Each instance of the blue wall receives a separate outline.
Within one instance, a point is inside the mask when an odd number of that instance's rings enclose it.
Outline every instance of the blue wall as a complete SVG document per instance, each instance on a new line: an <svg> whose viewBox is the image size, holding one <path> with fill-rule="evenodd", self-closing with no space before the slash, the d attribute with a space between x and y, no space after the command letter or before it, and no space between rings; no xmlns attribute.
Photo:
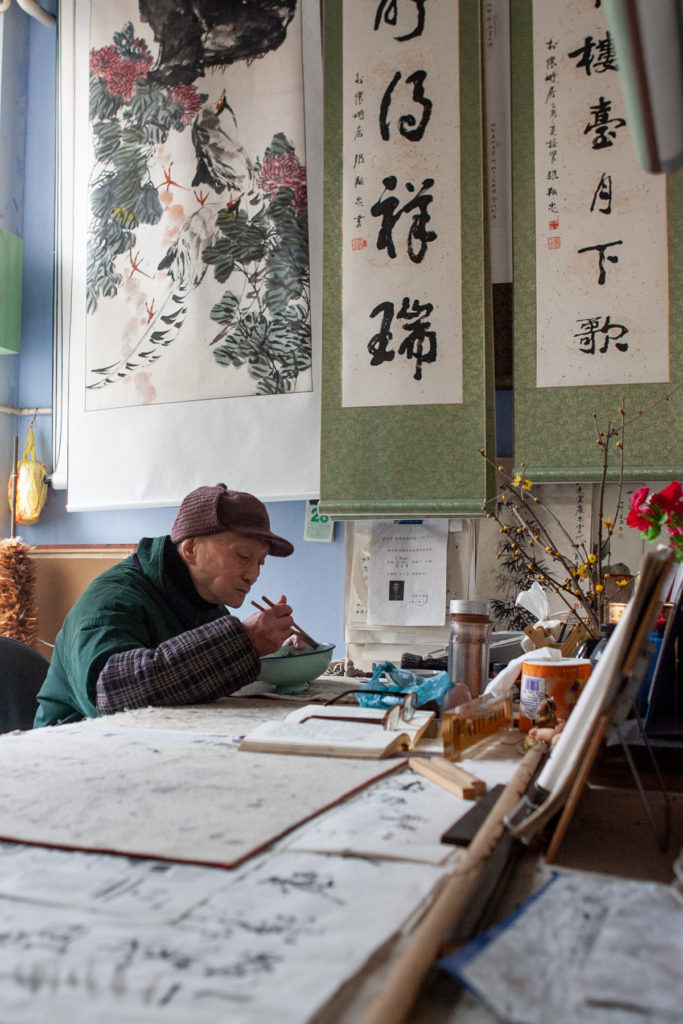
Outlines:
<svg viewBox="0 0 683 1024"><path fill-rule="evenodd" d="M30 19L29 82L24 203L24 265L22 351L19 360L18 404L24 408L51 406L52 356L55 157L56 32ZM252 594L258 601L263 593L275 600L284 593L293 605L296 622L318 639L337 644L336 656L343 656L344 527L338 522L333 543L307 542L303 540L305 502L289 501L268 505L273 529L293 541L296 552L288 559L269 558ZM34 545L136 543L140 537L167 533L177 510L168 508L134 511L67 513L65 491L51 491L43 514L37 525L24 527L20 534L25 542ZM510 454L511 393L498 393L499 455ZM38 415L34 424L37 457L49 465L51 448L51 417ZM30 419L23 419L15 425L21 445ZM57 0L45 0L44 7L54 13ZM241 613L242 617L254 609L247 605ZM9 363L0 372L10 371Z"/></svg>
<svg viewBox="0 0 683 1024"><path fill-rule="evenodd" d="M29 20L16 3L0 16L0 161L0 228L16 236L22 236L25 165L25 128L27 115ZM0 404L12 407L16 406L19 384L19 355L0 355ZM16 431L15 416L0 414L0 480L8 480L12 464L13 442ZM6 504L4 517L0 517L0 524L9 524L9 510Z"/></svg>

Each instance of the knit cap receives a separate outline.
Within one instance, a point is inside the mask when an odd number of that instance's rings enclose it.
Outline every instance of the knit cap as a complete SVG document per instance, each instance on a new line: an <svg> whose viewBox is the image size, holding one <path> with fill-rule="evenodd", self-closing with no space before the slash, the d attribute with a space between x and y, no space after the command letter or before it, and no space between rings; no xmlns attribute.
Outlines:
<svg viewBox="0 0 683 1024"><path fill-rule="evenodd" d="M289 541L272 533L266 506L251 493L228 490L225 484L220 483L214 486L202 486L192 491L183 499L170 533L171 540L175 545L186 538L214 534L230 530L265 541L271 555L284 557L289 555L295 550Z"/></svg>

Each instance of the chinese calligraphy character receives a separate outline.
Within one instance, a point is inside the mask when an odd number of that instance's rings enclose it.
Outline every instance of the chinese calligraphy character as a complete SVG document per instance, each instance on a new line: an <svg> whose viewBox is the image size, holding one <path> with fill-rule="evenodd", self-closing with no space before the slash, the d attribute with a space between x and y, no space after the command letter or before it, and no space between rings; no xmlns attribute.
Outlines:
<svg viewBox="0 0 683 1024"><path fill-rule="evenodd" d="M578 483L576 490L577 497L576 512L576 543L585 543L585 536L584 532L585 520L584 489L582 484Z"/></svg>
<svg viewBox="0 0 683 1024"><path fill-rule="evenodd" d="M437 238L436 232L425 229L431 218L427 209L434 197L426 191L434 185L434 179L426 177L417 193L401 208L399 200L394 196L381 197L371 208L371 214L375 217L382 217L382 222L377 239L377 250L386 249L388 256L393 259L397 256L392 233L397 222L404 213L413 213L407 244L408 255L413 263L422 263L429 243ZM392 191L397 187L397 179L393 174L382 179L385 189ZM410 182L406 182L405 189L411 193L415 192L415 186Z"/></svg>
<svg viewBox="0 0 683 1024"><path fill-rule="evenodd" d="M612 188L612 176L603 172L597 187L594 192L592 201L590 207L590 211L594 212L596 208L602 213L607 215L611 214ZM600 203L605 205L598 205Z"/></svg>
<svg viewBox="0 0 683 1024"><path fill-rule="evenodd" d="M592 141L592 149L611 147L616 136L616 128L625 126L626 122L623 118L610 118L611 108L611 101L601 96L598 102L590 108L594 121L585 126L583 135L595 130L595 135ZM613 128L608 127L613 124Z"/></svg>
<svg viewBox="0 0 683 1024"><path fill-rule="evenodd" d="M614 341L616 349L622 352L628 351L628 343L620 340L629 331L624 325L611 323L609 315L602 319L598 317L581 319L576 322L580 324L580 331L573 336L579 340L579 351L587 354L594 355L596 351L596 335L601 334L605 337L602 345L597 351L601 353L607 353L610 341Z"/></svg>
<svg viewBox="0 0 683 1024"><path fill-rule="evenodd" d="M388 347L394 337L390 329L394 314L394 303L387 301L378 304L369 315L373 318L382 312L382 321L378 333L373 336L368 343L367 347L372 356L370 365L375 366L394 359L396 352Z"/></svg>
<svg viewBox="0 0 683 1024"><path fill-rule="evenodd" d="M389 25L396 26L398 18L398 0L380 0L376 13L374 25L374 30L377 31L381 24L382 20ZM417 22L414 30L408 34L394 37L398 41L407 41L418 36L422 35L425 22L425 0L410 0L416 7Z"/></svg>
<svg viewBox="0 0 683 1024"><path fill-rule="evenodd" d="M599 268L598 285L604 285L606 278L605 260L614 263L618 263L618 256L614 255L605 255L605 250L611 246L624 244L621 239L613 242L593 245L577 250L578 254L590 251L597 251L599 254Z"/></svg>
<svg viewBox="0 0 683 1024"><path fill-rule="evenodd" d="M422 363L435 363L437 356L437 333L431 330L431 322L426 318L430 316L434 306L430 303L421 304L415 299L410 307L408 297L404 297L401 308L396 315L397 319L403 319L409 322L403 328L406 334L399 348L398 353L416 361L414 379L419 381L422 377Z"/></svg>
<svg viewBox="0 0 683 1024"><path fill-rule="evenodd" d="M429 303L420 304L416 298L410 303L410 298L405 296L395 318L407 321L403 328L405 335L398 349L398 353L416 361L414 380L422 380L422 363L434 363L437 358L437 336L428 318L433 310L433 305ZM393 360L397 353L388 346L393 339L391 327L394 316L394 304L388 300L377 305L370 314L372 318L382 313L382 320L379 330L369 341L367 347L371 355L370 365L375 366Z"/></svg>
<svg viewBox="0 0 683 1024"><path fill-rule="evenodd" d="M614 50L609 30L604 38L596 42L592 36L586 36L583 45L567 55L571 58L579 58L576 65L577 68L585 67L586 75L590 77L592 70L596 73L602 73L612 70L616 71L617 67Z"/></svg>
<svg viewBox="0 0 683 1024"><path fill-rule="evenodd" d="M425 96L423 87L426 74L425 70L417 70L406 78L406 83L413 85L412 98L422 109L422 118L418 125L414 114L402 114L398 121L399 134L410 141L419 141L423 138L424 132L431 116L433 102ZM394 89L401 77L401 72L397 70L382 98L379 117L381 138L386 141L390 138L388 115Z"/></svg>

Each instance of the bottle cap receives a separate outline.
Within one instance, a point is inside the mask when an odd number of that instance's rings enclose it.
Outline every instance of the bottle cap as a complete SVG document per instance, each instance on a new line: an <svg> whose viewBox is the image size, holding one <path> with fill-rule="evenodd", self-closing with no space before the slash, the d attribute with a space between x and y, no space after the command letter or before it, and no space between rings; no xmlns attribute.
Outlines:
<svg viewBox="0 0 683 1024"><path fill-rule="evenodd" d="M490 604L487 602L463 600L450 600L450 614L465 614L484 615L488 616L490 613Z"/></svg>

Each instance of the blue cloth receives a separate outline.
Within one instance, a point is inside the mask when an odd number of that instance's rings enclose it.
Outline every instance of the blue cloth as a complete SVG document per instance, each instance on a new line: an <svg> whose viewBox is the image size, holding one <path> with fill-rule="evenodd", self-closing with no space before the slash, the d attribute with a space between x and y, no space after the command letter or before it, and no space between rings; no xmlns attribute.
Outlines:
<svg viewBox="0 0 683 1024"><path fill-rule="evenodd" d="M404 693L415 692L417 696L417 707L422 706L432 700L441 706L447 692L453 685L447 672L443 671L428 677L418 676L408 670L398 668L390 662L373 664L373 673L369 682L361 688L357 696L359 704L364 707L382 707L387 708L400 702ZM395 690L398 696L371 694L362 694L364 690ZM382 676L388 677L382 680Z"/></svg>

